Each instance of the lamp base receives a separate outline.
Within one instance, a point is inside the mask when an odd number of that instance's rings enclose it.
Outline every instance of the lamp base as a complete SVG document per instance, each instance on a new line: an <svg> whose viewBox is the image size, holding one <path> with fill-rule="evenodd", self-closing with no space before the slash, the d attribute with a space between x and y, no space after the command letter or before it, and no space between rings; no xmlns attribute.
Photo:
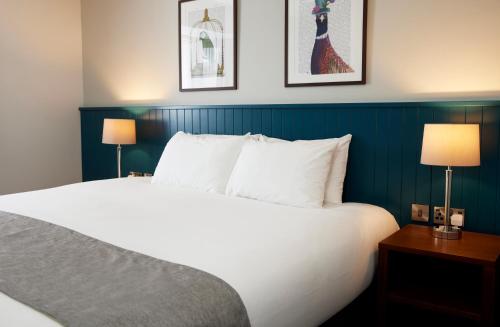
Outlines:
<svg viewBox="0 0 500 327"><path fill-rule="evenodd" d="M433 235L435 238L452 240L456 240L461 239L462 235L462 232L460 228L455 226L437 226L439 227L434 227L433 231Z"/></svg>

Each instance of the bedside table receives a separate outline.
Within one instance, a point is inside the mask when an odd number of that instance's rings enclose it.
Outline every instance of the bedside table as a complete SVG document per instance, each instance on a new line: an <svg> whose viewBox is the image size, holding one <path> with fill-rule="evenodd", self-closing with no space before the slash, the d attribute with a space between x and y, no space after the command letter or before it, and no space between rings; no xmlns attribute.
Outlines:
<svg viewBox="0 0 500 327"><path fill-rule="evenodd" d="M498 288L497 284L500 250L500 237L492 235L464 232L461 240L451 240L435 239L432 235L432 227L408 225L379 244L378 299L378 313L379 327L393 324L402 326L428 324L433 326L437 324L467 326L496 326L495 317L498 306L496 299Z"/></svg>

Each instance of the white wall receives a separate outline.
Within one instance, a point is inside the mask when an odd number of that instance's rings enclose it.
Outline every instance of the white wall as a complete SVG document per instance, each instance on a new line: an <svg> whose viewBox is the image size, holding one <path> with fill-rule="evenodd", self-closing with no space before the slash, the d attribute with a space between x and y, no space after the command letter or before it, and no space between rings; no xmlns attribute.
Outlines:
<svg viewBox="0 0 500 327"><path fill-rule="evenodd" d="M81 11L80 0L0 0L0 194L4 194L50 187L80 181L81 177L80 133L78 108L82 102L82 62Z"/></svg>
<svg viewBox="0 0 500 327"><path fill-rule="evenodd" d="M500 18L500 0L369 0L368 53L368 85L284 89L284 0L240 0L239 31L239 91L179 93L178 86L177 0L82 0L84 69L84 105L111 105L137 103L152 104L283 103L397 101L447 99L500 99Z"/></svg>

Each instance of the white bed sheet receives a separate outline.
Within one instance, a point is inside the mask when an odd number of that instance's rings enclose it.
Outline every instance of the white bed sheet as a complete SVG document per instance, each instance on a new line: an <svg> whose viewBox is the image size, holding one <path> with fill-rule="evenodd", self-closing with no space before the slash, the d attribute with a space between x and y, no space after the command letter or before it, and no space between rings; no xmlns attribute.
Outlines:
<svg viewBox="0 0 500 327"><path fill-rule="evenodd" d="M235 198L151 184L149 178L130 178L77 184L46 190L0 197L0 210L11 212L54 223L121 247L161 259L186 265L214 274L229 283L240 295L246 307L253 327L292 327L317 326L351 302L370 284L374 272L378 242L398 229L396 221L386 210L371 205L350 203L319 209L306 209L276 205L252 200ZM42 314L0 293L0 326L20 327L52 327L61 325Z"/></svg>

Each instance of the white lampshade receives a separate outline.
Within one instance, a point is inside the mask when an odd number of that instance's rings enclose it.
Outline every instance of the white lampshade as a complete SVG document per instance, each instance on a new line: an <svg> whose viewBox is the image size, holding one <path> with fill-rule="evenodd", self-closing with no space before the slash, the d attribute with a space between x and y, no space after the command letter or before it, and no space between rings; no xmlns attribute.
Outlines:
<svg viewBox="0 0 500 327"><path fill-rule="evenodd" d="M423 142L422 147L421 163L425 165L465 167L476 166L480 166L480 130L478 124L426 124L424 128Z"/></svg>
<svg viewBox="0 0 500 327"><path fill-rule="evenodd" d="M122 144L120 145L136 144L136 131L135 120L129 119L104 119L104 123L102 139L102 143L107 144L116 144L114 145Z"/></svg>

